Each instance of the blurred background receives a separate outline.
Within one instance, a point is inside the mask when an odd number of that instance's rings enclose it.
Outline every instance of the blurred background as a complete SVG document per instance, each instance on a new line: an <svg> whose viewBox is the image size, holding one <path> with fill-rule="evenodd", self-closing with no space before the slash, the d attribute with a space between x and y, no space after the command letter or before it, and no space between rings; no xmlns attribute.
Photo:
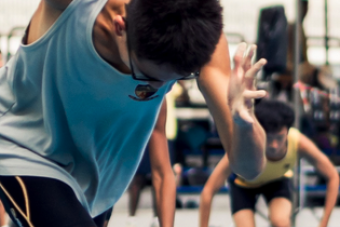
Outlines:
<svg viewBox="0 0 340 227"><path fill-rule="evenodd" d="M224 8L224 31L227 33L236 33L242 36L244 40L250 43L255 43L257 38L258 21L261 8L274 5L283 5L288 22L293 23L295 19L295 10L296 0L259 0L255 1L243 0L220 0ZM15 27L27 26L30 19L40 0L32 0L28 1L22 0L0 0L0 34L2 37L0 48L6 53L7 46L4 36L8 35L11 30ZM309 10L304 22L304 28L307 37L321 37L325 35L325 21L324 0L309 0ZM340 6L340 2L336 0L328 0L328 28L329 36L334 37L340 37L340 29L337 23L340 19L340 15L338 12ZM325 61L325 49L311 42L309 50L310 61L315 64L323 64ZM330 48L329 55L329 59L331 64L340 64L340 46ZM11 51L14 51L17 44L14 41ZM340 76L339 71L336 75Z"/></svg>
<svg viewBox="0 0 340 227"><path fill-rule="evenodd" d="M270 97L289 103L295 109L298 121L296 125L304 134L308 135L339 169L340 165L340 146L339 139L340 109L339 94L340 66L340 0L317 0L301 1L301 23L297 23L297 0L221 0L224 10L224 32L228 39L230 54L233 55L238 43L243 42L258 44L257 58L264 57L268 58L268 65L258 74L258 87L268 91ZM170 98L174 104L173 120L169 127L174 131L169 139L171 143L171 155L178 186L177 209L175 226L198 226L198 212L199 194L208 176L224 153L215 126L195 81L184 81L172 92ZM0 0L0 47L3 63L12 57L20 45L20 41L26 27L40 0ZM324 180L302 159L297 177L302 190L297 192L299 200L297 204L296 226L318 226L318 220L321 215L325 195ZM115 206L110 226L123 226L129 215L135 216L140 226L149 226L152 218L152 192L149 171L140 171L144 179L133 181L135 187L129 190ZM214 199L211 221L211 226L232 226L227 184ZM269 226L267 219L267 211L264 202L260 200L256 222L260 226ZM340 226L340 209L337 208L330 221L330 226ZM299 51L294 50L295 32L298 31ZM149 168L147 160L145 166L140 168ZM136 203L132 210L131 201ZM300 56L297 61L294 56Z"/></svg>

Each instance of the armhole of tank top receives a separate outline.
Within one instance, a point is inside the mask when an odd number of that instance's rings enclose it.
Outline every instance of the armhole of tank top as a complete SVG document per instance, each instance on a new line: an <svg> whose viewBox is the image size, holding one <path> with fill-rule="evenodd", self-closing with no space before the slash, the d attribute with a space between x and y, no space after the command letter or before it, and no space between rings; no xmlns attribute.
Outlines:
<svg viewBox="0 0 340 227"><path fill-rule="evenodd" d="M291 133L292 134L287 136L289 136L288 139L291 144L288 143L288 148L292 147L291 148L293 149L288 149L289 155L291 160L292 159L296 159L297 157L298 146L299 136L299 131L297 129L293 128L289 129L292 130Z"/></svg>
<svg viewBox="0 0 340 227"><path fill-rule="evenodd" d="M96 61L100 64L101 64L110 70L120 75L127 76L117 70L102 58L96 49L94 45L94 41L92 36L95 23L98 16L101 11L107 2L109 0L99 0L99 2L96 6L92 12L89 17L90 17L89 22L86 28L86 39L88 50L89 52Z"/></svg>
<svg viewBox="0 0 340 227"><path fill-rule="evenodd" d="M43 35L38 39L32 43L28 44L24 44L22 39L20 43L20 48L22 48L26 50L27 51L33 50L33 49L38 47L46 40L56 32L57 30L68 17L80 2L84 1L82 0L72 0L72 1L68 6L62 13L49 29L46 31L44 35ZM27 29L29 28L31 22L31 20L26 28L25 35L26 36Z"/></svg>
<svg viewBox="0 0 340 227"><path fill-rule="evenodd" d="M295 134L294 139L295 139L294 144L295 142L295 148L294 146L295 150L294 150L295 152L294 157L296 161L298 158L299 144L300 138L300 134L301 134L299 130L297 129L295 129L295 133L293 134Z"/></svg>

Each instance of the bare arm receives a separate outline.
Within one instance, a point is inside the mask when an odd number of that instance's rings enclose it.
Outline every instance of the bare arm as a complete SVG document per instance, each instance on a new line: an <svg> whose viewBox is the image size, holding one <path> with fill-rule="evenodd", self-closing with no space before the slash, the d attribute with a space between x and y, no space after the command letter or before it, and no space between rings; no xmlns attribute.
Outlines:
<svg viewBox="0 0 340 227"><path fill-rule="evenodd" d="M233 171L246 179L253 179L262 171L265 164L265 158L264 154L265 148L265 132L257 121L252 111L245 104L253 98L265 96L265 92L253 91L253 77L266 62L262 60L251 66L252 52L244 58L245 46L241 45L234 58L235 68L231 72L228 45L227 40L223 33L210 62L202 69L200 78L198 80L199 87L207 103L209 109L215 121L223 146L227 153L230 161L230 166ZM232 108L230 110L229 104Z"/></svg>
<svg viewBox="0 0 340 227"><path fill-rule="evenodd" d="M200 227L208 227L212 201L214 195L223 185L228 176L230 175L231 171L229 167L229 160L226 154L220 161L209 178L205 185L200 197L200 205L199 209L200 215Z"/></svg>
<svg viewBox="0 0 340 227"><path fill-rule="evenodd" d="M41 0L40 4L39 4L37 9L33 15L31 19L28 32L27 43L28 44L35 42L37 40L42 37L55 22L71 2L73 0Z"/></svg>
<svg viewBox="0 0 340 227"><path fill-rule="evenodd" d="M173 226L174 219L176 192L175 178L171 167L167 139L165 134L166 112L166 100L164 99L158 119L155 127L149 142L149 148L151 165L152 173L152 180L155 191L156 196L157 212L159 217L160 223L162 227Z"/></svg>
<svg viewBox="0 0 340 227"><path fill-rule="evenodd" d="M316 146L312 141L302 134L301 133L299 144L299 152L301 156L307 159L327 181L327 185L326 198L323 217L319 226L326 227L330 217L332 211L336 203L338 194L339 186L339 175L336 169L330 161Z"/></svg>

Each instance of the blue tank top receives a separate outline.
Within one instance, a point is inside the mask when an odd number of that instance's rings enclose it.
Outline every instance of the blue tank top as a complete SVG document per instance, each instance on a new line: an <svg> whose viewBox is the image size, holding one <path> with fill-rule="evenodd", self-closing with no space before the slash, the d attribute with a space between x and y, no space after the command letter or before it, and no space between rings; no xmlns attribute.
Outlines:
<svg viewBox="0 0 340 227"><path fill-rule="evenodd" d="M97 17L108 0L73 0L46 34L34 43L27 45L22 44L17 52L5 66L0 69L0 175L18 175L47 177L60 180L71 186L79 200L94 218L112 206L121 196L126 189L135 172L153 128L164 96L172 84L171 82L164 86L149 101L139 101L135 94L136 87L144 82L134 81L130 75L122 74L102 59L95 50L92 38L93 27Z"/></svg>

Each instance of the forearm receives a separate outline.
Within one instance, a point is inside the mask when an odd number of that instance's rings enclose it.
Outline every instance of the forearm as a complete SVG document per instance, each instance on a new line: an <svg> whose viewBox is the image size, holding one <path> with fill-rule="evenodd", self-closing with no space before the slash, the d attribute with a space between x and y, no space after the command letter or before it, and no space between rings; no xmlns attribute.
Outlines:
<svg viewBox="0 0 340 227"><path fill-rule="evenodd" d="M234 122L233 126L234 130L232 141L233 146L228 156L230 161L230 167L233 172L241 176L246 179L253 179L260 174L264 167L266 162L265 153L266 136L265 132L254 116L254 122L250 123L249 122L245 122L236 116L233 116Z"/></svg>
<svg viewBox="0 0 340 227"><path fill-rule="evenodd" d="M149 148L151 165L152 173L152 180L155 192L157 210L157 214L159 218L160 223L162 227L173 227L174 222L174 218L176 195L176 187L174 174L171 166L169 154L168 143L165 133L166 113L166 100L164 100L162 104L160 112L153 132L151 137L149 141Z"/></svg>
<svg viewBox="0 0 340 227"><path fill-rule="evenodd" d="M331 214L337 200L339 187L339 174L338 172L329 159L309 138L301 133L299 136L299 145L298 143L299 151L300 158L304 158L316 168L317 172L321 174L326 180L327 184L326 196L324 209L324 213L319 226L322 227L326 227Z"/></svg>
<svg viewBox="0 0 340 227"><path fill-rule="evenodd" d="M176 198L176 188L174 175L169 173L163 177L159 177L155 176L153 178L153 184L155 191L156 201L157 207L157 211L161 227L173 227L174 223L175 204Z"/></svg>
<svg viewBox="0 0 340 227"><path fill-rule="evenodd" d="M256 177L262 170L265 164L265 149L266 137L265 132L262 127L258 122L255 117L252 123L247 122L247 123L235 116L236 113L232 115L226 100L221 101L222 99L214 98L210 98L218 95L209 90L205 91L206 86L201 86L201 90L203 94L210 94L205 96L210 110L214 118L221 142L229 158L232 171L246 179L251 179Z"/></svg>
<svg viewBox="0 0 340 227"><path fill-rule="evenodd" d="M228 155L224 155L217 165L207 181L201 194L200 201L200 227L208 227L210 212L211 212L212 200L215 193L219 191L220 188L224 185L225 181L231 173L229 166L229 160L227 156Z"/></svg>
<svg viewBox="0 0 340 227"><path fill-rule="evenodd" d="M327 226L330 216L335 205L337 200L339 187L339 179L338 177L334 177L334 178L328 181L327 184L326 198L325 202L323 218L322 219L322 223L323 221L325 225L323 226Z"/></svg>
<svg viewBox="0 0 340 227"><path fill-rule="evenodd" d="M254 84L254 78L256 74L266 62L263 58L252 66L251 60L255 52L255 46L251 46L251 50L247 55L245 52L247 48L245 44L239 45L234 58L234 62L235 66L232 73L229 64L230 60L226 50L228 50L228 46L225 38L221 38L220 42L217 46L211 61L201 71L201 75L198 80L199 87L205 99L209 109L215 121L221 142L230 160L232 170L246 179L251 179L257 176L262 170L265 164L265 155L264 157L266 139L265 132L257 121L254 115L249 112L252 106L252 100L255 98L261 98L267 94L263 91L256 91ZM242 118L247 125L237 124L241 121L235 122L235 114L241 114L240 118Z"/></svg>
<svg viewBox="0 0 340 227"><path fill-rule="evenodd" d="M200 201L199 214L200 216L199 220L200 222L199 226L202 227L208 227L210 214L211 213L211 209L213 194L212 192L203 190L203 191L200 197Z"/></svg>

